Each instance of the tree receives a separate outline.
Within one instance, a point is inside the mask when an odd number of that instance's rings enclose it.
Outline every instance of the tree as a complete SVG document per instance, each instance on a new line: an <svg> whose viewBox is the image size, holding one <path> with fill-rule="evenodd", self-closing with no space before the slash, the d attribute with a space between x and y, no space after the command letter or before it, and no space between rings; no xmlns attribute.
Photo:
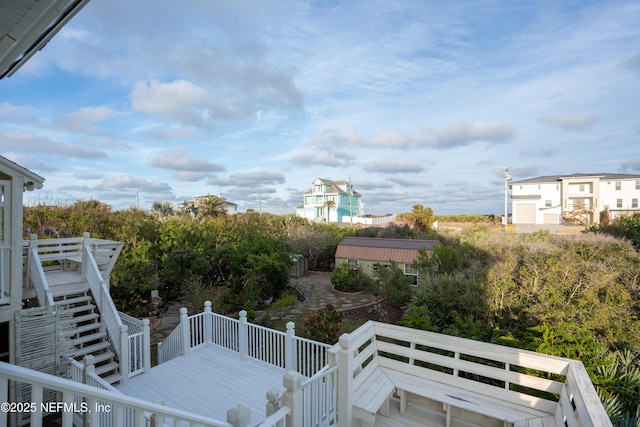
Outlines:
<svg viewBox="0 0 640 427"><path fill-rule="evenodd" d="M335 207L336 205L335 201L331 200L327 200L324 204L324 205L327 209L327 223L331 222L330 221L330 209Z"/></svg>
<svg viewBox="0 0 640 427"><path fill-rule="evenodd" d="M412 206L412 211L408 213L402 214L402 218L408 221L410 225L411 225L418 230L423 232L431 230L435 219L435 216L432 209L424 206L420 204L416 204Z"/></svg>
<svg viewBox="0 0 640 427"><path fill-rule="evenodd" d="M151 215L157 220L161 220L165 218L169 217L173 215L173 204L167 200L162 202L154 202L151 207L150 210Z"/></svg>
<svg viewBox="0 0 640 427"><path fill-rule="evenodd" d="M197 215L199 218L218 217L226 215L225 200L220 197L210 195L205 197L199 198L196 201Z"/></svg>

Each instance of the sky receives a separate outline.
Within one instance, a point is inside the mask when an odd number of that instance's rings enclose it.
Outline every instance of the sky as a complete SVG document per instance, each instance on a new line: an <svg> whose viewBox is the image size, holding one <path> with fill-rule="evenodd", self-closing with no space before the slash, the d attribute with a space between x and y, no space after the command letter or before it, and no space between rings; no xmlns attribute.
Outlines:
<svg viewBox="0 0 640 427"><path fill-rule="evenodd" d="M515 181L545 175L584 173L640 173L640 1L566 1L296 0L183 0L93 0L13 77L0 80L0 154L46 178L43 189L25 193L26 204L70 204L77 200L100 200L116 209L148 208L156 201L180 202L204 195L222 195L242 212L251 209L278 214L294 213L314 179L349 180L362 196L365 214L407 213L415 203L433 208L435 214L502 213L504 204L504 167Z"/></svg>

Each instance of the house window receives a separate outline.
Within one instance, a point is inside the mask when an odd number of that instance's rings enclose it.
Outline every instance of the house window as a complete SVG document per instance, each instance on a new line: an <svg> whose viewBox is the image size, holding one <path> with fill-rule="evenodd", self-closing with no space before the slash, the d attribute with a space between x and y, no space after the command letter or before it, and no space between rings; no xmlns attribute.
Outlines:
<svg viewBox="0 0 640 427"><path fill-rule="evenodd" d="M617 208L622 208L623 201L621 200L623 199L618 199L617 198L616 203Z"/></svg>
<svg viewBox="0 0 640 427"><path fill-rule="evenodd" d="M616 181L615 184L615 189L616 191L620 191L621 189L621 181Z"/></svg>
<svg viewBox="0 0 640 427"><path fill-rule="evenodd" d="M550 207L552 206L552 201L550 200L545 200L545 207L549 208Z"/></svg>
<svg viewBox="0 0 640 427"><path fill-rule="evenodd" d="M358 260L356 259L349 259L347 260L348 268L352 270L357 270L358 268Z"/></svg>
<svg viewBox="0 0 640 427"><path fill-rule="evenodd" d="M583 192L585 191L585 187L584 184L579 184L579 192Z"/></svg>
<svg viewBox="0 0 640 427"><path fill-rule="evenodd" d="M640 190L640 180L637 180L635 183L635 188L636 190Z"/></svg>
<svg viewBox="0 0 640 427"><path fill-rule="evenodd" d="M633 198L632 201L632 208L638 208L638 200L637 198Z"/></svg>
<svg viewBox="0 0 640 427"><path fill-rule="evenodd" d="M411 276L413 280L412 286L417 286L418 284L418 272L416 268L412 268L410 264L404 264L404 272L405 276Z"/></svg>

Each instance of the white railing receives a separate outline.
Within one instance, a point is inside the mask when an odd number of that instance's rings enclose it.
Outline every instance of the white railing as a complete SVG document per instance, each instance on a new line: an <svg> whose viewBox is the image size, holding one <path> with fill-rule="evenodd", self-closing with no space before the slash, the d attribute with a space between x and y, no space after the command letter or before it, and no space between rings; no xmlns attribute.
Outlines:
<svg viewBox="0 0 640 427"><path fill-rule="evenodd" d="M211 313L211 317L212 343L232 351L239 352L239 327L240 321L232 318L220 315L216 313ZM210 305L208 307L206 302L205 305L205 313L211 312Z"/></svg>
<svg viewBox="0 0 640 427"><path fill-rule="evenodd" d="M5 303L9 301L10 289L10 265L11 267L10 256L11 248L7 247L0 247L0 304ZM0 221L0 227L2 224L1 219ZM0 214L2 211L0 208Z"/></svg>
<svg viewBox="0 0 640 427"><path fill-rule="evenodd" d="M128 376L130 378L145 372L144 357L144 336L143 332L139 332L134 334L128 335L128 343L130 360L129 361L129 372Z"/></svg>
<svg viewBox="0 0 640 427"><path fill-rule="evenodd" d="M378 365L392 371L399 371L413 375L416 382L424 382L426 388L435 383L443 383L478 394L531 407L550 415L569 427L599 427L612 426L583 365L579 361L445 335L376 322L369 321L352 333L343 335L331 351L337 354L337 363L341 383L338 413L348 413L353 393L353 378L348 374L358 367L356 359L365 352L361 349L365 345L374 347ZM332 358L331 364L336 363Z"/></svg>
<svg viewBox="0 0 640 427"><path fill-rule="evenodd" d="M28 404L29 425L36 427L43 426L43 413L52 408L62 413L62 427L73 427L75 419L84 415L86 419L85 425L105 427L141 427L149 425L146 420L155 419L156 426L185 424L191 426L216 427L236 427L231 423L197 415L146 401L109 390L80 383L5 363L0 361L0 402L10 402L8 393L9 381L17 381L31 386L31 401L22 403L23 408ZM43 402L43 393L44 389L58 392L59 402ZM3 413L0 416L0 427L6 427L10 421L11 414ZM77 397L81 398L79 406L75 405ZM229 411L238 411L238 406Z"/></svg>
<svg viewBox="0 0 640 427"><path fill-rule="evenodd" d="M85 244L82 248L82 272L87 281L100 315L100 319L105 328L113 348L119 359L122 381L126 381L128 377L127 372L129 372L129 354L128 327L124 325L111 297L107 286L104 282L101 274L92 255L89 245Z"/></svg>
<svg viewBox="0 0 640 427"><path fill-rule="evenodd" d="M303 395L303 425L306 427L314 427L327 426L335 424L336 418L337 390L337 377L338 371L337 366L330 367L327 365L313 376L302 383L301 387Z"/></svg>
<svg viewBox="0 0 640 427"><path fill-rule="evenodd" d="M252 358L284 369L286 364L285 357L285 333L258 325L249 323L246 323L247 341L247 355ZM295 369L295 367L290 365L288 368ZM242 324L242 316L241 318L241 326Z"/></svg>
<svg viewBox="0 0 640 427"><path fill-rule="evenodd" d="M183 347L182 328L178 327L172 331L167 338L157 344L157 352L158 364L164 363L180 356L184 355Z"/></svg>
<svg viewBox="0 0 640 427"><path fill-rule="evenodd" d="M310 377L327 364L327 350L330 345L295 336L295 326L293 322L287 322L287 333L248 323L245 310L239 312L239 320L234 319L211 312L211 303L207 301L204 312L188 317L186 307L180 310L180 324L163 342L158 344L158 363L163 363L179 356L188 355L190 349L203 345L214 344L238 353L242 359L247 358L255 359L277 367L299 372L306 377Z"/></svg>
<svg viewBox="0 0 640 427"><path fill-rule="evenodd" d="M38 249L32 246L29 250L28 275L32 282L38 299L43 306L53 306L54 302L53 297L48 285L42 265L39 258Z"/></svg>
<svg viewBox="0 0 640 427"><path fill-rule="evenodd" d="M127 326L129 334L134 334L143 331L143 321L140 319L134 317L122 312L118 312L118 313L123 324Z"/></svg>
<svg viewBox="0 0 640 427"><path fill-rule="evenodd" d="M328 364L328 357L327 349L331 347L330 345L307 339L302 337L294 336L293 338L295 347L295 351L297 356L296 361L297 371L306 377L311 377Z"/></svg>

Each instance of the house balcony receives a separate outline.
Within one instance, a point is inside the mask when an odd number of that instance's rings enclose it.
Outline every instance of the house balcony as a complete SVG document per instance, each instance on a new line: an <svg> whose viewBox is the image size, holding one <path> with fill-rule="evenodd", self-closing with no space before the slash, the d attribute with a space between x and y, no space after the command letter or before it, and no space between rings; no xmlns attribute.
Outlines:
<svg viewBox="0 0 640 427"><path fill-rule="evenodd" d="M72 402L98 409L85 415L91 426L193 425L214 426L345 426L364 425L379 426L495 426L528 427L536 426L605 427L612 425L583 366L579 361L370 321L350 334L345 334L332 346L296 337L293 323L287 324L287 333L248 323L244 311L237 320L213 313L207 303L204 312L189 316L182 308L180 324L158 348L159 365L114 388L96 379L89 360L68 380L10 365L0 363L0 399L7 399L8 380L31 384L31 402L41 403L43 389L58 390L60 402L70 404L62 413L62 426L68 427L82 423L83 410L73 411ZM41 414L37 405L35 412L29 414L31 425L38 425ZM0 426L8 425L3 417Z"/></svg>

